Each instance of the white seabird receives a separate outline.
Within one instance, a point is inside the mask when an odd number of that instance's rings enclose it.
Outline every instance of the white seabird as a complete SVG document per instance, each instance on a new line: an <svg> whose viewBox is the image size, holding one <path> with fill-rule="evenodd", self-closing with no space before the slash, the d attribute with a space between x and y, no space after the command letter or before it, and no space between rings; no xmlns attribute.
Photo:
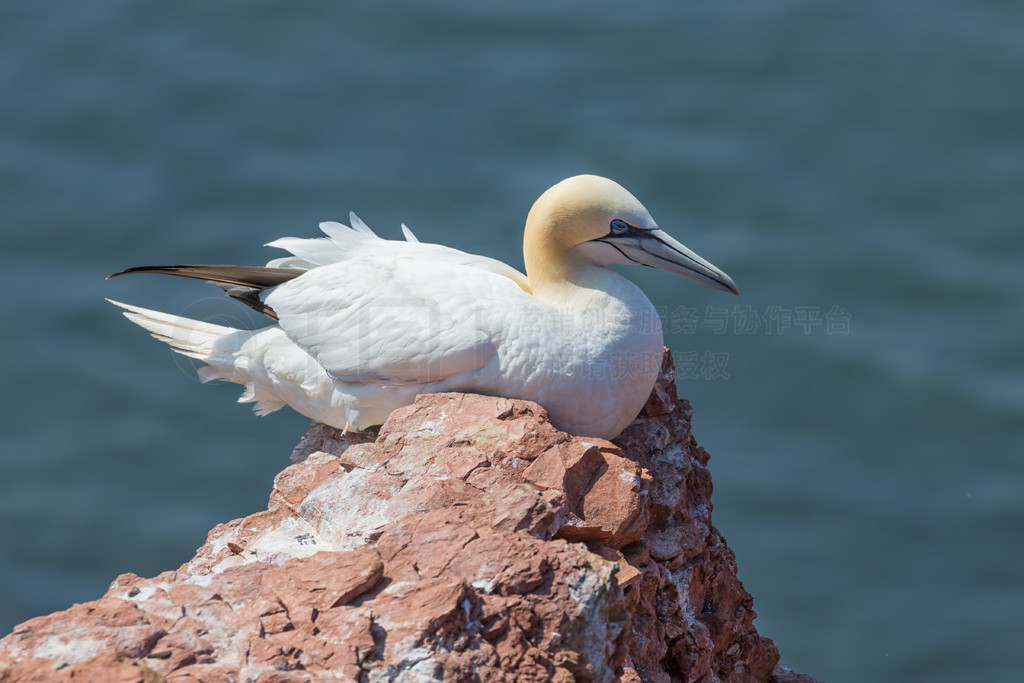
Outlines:
<svg viewBox="0 0 1024 683"><path fill-rule="evenodd" d="M416 394L458 391L532 400L546 408L555 427L577 435L614 438L636 417L652 389L661 365L664 334L655 308L636 285L605 266L615 263L649 265L726 292L739 293L730 277L658 228L643 205L615 181L581 174L554 185L536 201L527 218L524 237L525 275L500 261L417 240L403 224L406 241L382 240L351 213L351 226L322 222L323 239L282 238L268 244L293 254L270 261L266 267L181 265L132 268L118 273L157 272L207 280L277 322L258 330L241 330L115 302L129 318L184 355L203 361L200 380L223 379L246 386L239 402L254 402L256 414L264 415L287 405L311 419L351 431L382 424L393 410L414 401Z"/></svg>

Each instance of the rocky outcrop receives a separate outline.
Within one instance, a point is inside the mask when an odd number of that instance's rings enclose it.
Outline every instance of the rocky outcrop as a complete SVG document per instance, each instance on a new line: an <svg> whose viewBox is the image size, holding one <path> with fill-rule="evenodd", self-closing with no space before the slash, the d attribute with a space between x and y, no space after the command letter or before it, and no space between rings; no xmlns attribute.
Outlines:
<svg viewBox="0 0 1024 683"><path fill-rule="evenodd" d="M267 510L214 528L191 562L151 579L122 574L101 599L23 623L0 642L0 680L207 681L302 681L332 678L353 681L814 681L777 666L777 648L754 630L752 600L737 579L735 558L711 522L711 483L706 453L691 436L689 403L677 399L668 355L661 377L640 417L614 442L569 436L551 427L542 408L529 402L463 394L421 395L414 405L395 411L373 441L314 424L274 483Z"/></svg>

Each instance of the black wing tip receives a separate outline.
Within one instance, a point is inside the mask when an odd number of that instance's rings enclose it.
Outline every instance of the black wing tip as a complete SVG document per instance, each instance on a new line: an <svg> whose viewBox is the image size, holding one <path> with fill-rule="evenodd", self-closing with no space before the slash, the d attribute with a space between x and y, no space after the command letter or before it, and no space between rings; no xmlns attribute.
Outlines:
<svg viewBox="0 0 1024 683"><path fill-rule="evenodd" d="M255 266L221 265L207 264L178 264L174 265L132 267L112 274L107 279L126 274L139 273L150 273L172 275L210 281L265 288L276 286L301 275L307 271L302 269Z"/></svg>
<svg viewBox="0 0 1024 683"><path fill-rule="evenodd" d="M107 276L105 279L108 280L122 275L134 273L173 273L175 270L187 267L182 265L171 265L169 266L148 266L132 267L119 271Z"/></svg>
<svg viewBox="0 0 1024 683"><path fill-rule="evenodd" d="M129 268L130 269L125 269L111 274L106 276L105 280L109 280L116 277L126 274L130 273L135 269Z"/></svg>

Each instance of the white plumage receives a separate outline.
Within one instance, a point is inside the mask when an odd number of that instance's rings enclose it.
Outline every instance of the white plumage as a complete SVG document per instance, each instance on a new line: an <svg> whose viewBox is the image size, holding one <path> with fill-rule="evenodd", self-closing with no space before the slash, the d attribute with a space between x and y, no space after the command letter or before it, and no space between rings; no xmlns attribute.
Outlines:
<svg viewBox="0 0 1024 683"><path fill-rule="evenodd" d="M207 363L199 372L201 380L223 379L246 386L240 401L253 403L261 416L287 405L308 417L341 428L360 430L382 423L393 409L412 402L417 394L445 391L474 392L536 401L548 410L555 426L575 434L613 438L636 416L652 388L661 363L662 329L653 306L635 285L606 267L609 263L641 263L665 269L719 289L736 292L730 278L661 231L638 201L614 182L594 176L576 176L554 186L537 201L527 221L524 249L528 276L499 261L420 241L403 225L406 241L382 240L352 213L349 226L322 222L323 239L283 238L269 244L292 254L269 262L265 269L245 269L245 277L229 267L204 266L147 267L124 272L162 272L225 282L230 294L277 318L277 324L254 331L239 330L114 302L127 310L126 316L181 353Z"/></svg>

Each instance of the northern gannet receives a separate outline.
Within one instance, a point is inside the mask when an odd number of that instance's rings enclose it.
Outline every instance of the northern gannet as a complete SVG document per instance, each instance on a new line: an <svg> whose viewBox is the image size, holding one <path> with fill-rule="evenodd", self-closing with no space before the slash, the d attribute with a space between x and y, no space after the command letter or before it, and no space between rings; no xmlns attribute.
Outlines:
<svg viewBox="0 0 1024 683"><path fill-rule="evenodd" d="M276 322L258 330L240 330L111 301L126 310L125 315L182 354L205 362L198 372L202 382L220 378L246 386L238 402L253 402L259 416L288 405L309 418L338 428L360 431L383 422L394 409L412 403L417 394L456 391L532 400L546 408L555 427L576 435L613 439L636 417L653 388L662 360L663 332L656 309L636 285L605 266L612 264L641 264L668 271L715 289L738 293L732 278L661 230L636 197L611 180L587 174L565 179L542 194L528 214L524 236L525 275L500 261L420 241L403 225L406 241L381 239L352 213L350 227L331 222L319 224L326 238L283 238L267 244L292 253L262 266L180 265L131 268L117 273L156 272L207 280Z"/></svg>

